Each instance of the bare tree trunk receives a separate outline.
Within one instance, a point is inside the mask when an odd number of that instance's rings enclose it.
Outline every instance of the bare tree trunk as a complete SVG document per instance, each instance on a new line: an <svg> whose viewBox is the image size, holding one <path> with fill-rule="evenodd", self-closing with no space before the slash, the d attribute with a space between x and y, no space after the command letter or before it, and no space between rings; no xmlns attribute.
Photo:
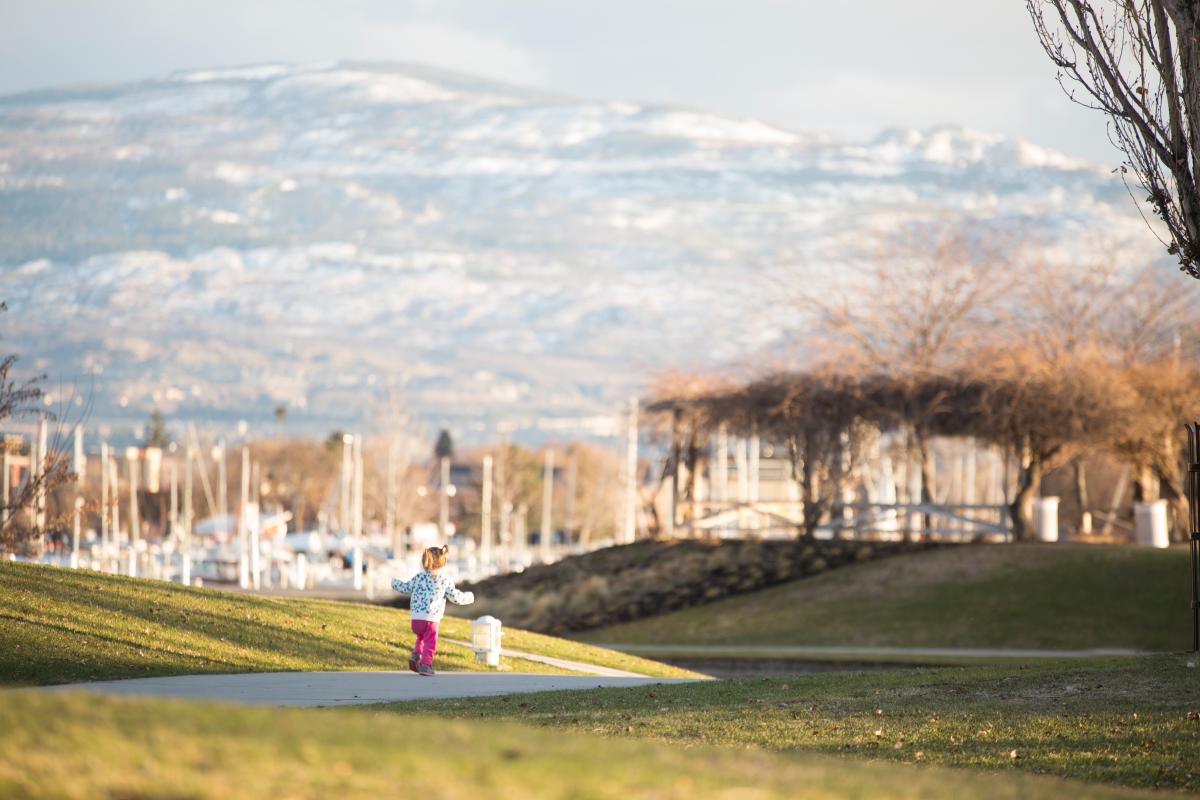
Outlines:
<svg viewBox="0 0 1200 800"><path fill-rule="evenodd" d="M1135 468L1135 475L1133 497L1135 503L1149 503L1159 499L1158 478L1152 468L1147 465L1140 465Z"/></svg>
<svg viewBox="0 0 1200 800"><path fill-rule="evenodd" d="M1185 541L1190 532L1187 528L1189 517L1188 502L1184 488L1182 475L1173 476L1156 470L1158 481L1158 491L1160 498L1167 501L1169 510L1168 521L1170 528L1170 537L1172 541Z"/></svg>
<svg viewBox="0 0 1200 800"><path fill-rule="evenodd" d="M1128 481L1129 468L1125 465L1120 474L1117 483L1114 488L1102 529L1100 534L1106 539L1111 536L1115 520L1120 508Z"/></svg>
<svg viewBox="0 0 1200 800"><path fill-rule="evenodd" d="M815 538L815 532L821 521L824 511L820 496L821 489L819 485L820 479L816 465L812 456L814 449L808 435L806 435L806 444L804 448L801 476L801 489L803 501L803 520L804 538L810 540Z"/></svg>
<svg viewBox="0 0 1200 800"><path fill-rule="evenodd" d="M1078 511L1078 517L1077 530L1079 534L1091 534L1091 517L1089 509L1089 501L1087 485L1086 465L1082 457L1074 462L1075 499Z"/></svg>
<svg viewBox="0 0 1200 800"><path fill-rule="evenodd" d="M806 460L802 458L795 436L788 436L787 441L793 480L798 484L801 490L801 498L802 520L798 528L798 537L806 539L812 539L815 528L809 525L809 504L811 475L807 468Z"/></svg>
<svg viewBox="0 0 1200 800"><path fill-rule="evenodd" d="M1033 502L1040 487L1044 464L1027 451L1022 453L1017 478L1017 488L1008 507L1012 523L1014 541L1027 540L1033 532Z"/></svg>
<svg viewBox="0 0 1200 800"><path fill-rule="evenodd" d="M933 467L929 451L928 438L920 428L913 428L913 439L920 466L921 490L920 502L924 505L931 505L934 501L932 492L933 482ZM932 515L927 512L922 515L922 525L926 535L932 528L933 522Z"/></svg>

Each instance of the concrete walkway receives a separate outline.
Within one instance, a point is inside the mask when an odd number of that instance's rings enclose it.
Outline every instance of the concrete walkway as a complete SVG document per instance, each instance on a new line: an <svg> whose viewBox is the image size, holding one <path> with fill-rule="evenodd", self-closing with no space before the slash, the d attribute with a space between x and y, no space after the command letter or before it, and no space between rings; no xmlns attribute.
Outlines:
<svg viewBox="0 0 1200 800"><path fill-rule="evenodd" d="M697 656L717 656L729 658L776 658L807 659L850 658L868 661L873 658L920 659L990 659L1081 658L1146 655L1145 651L1115 648L1075 650L1039 649L870 647L835 646L712 645L608 643L592 643L596 646L642 656L678 657Z"/></svg>
<svg viewBox="0 0 1200 800"><path fill-rule="evenodd" d="M431 678L404 671L334 671L330 672L282 672L178 676L81 683L38 688L32 691L85 691L111 694L238 702L253 705L291 706L334 706L428 699L482 696L604 687L626 687L650 684L684 682L677 679L507 673L440 673Z"/></svg>
<svg viewBox="0 0 1200 800"><path fill-rule="evenodd" d="M629 678L646 677L638 673L565 659L558 658L506 648L502 650L504 656L533 661L569 671L590 675L595 675L609 677L625 677ZM472 644L465 641L442 638L439 643L447 643L470 649Z"/></svg>

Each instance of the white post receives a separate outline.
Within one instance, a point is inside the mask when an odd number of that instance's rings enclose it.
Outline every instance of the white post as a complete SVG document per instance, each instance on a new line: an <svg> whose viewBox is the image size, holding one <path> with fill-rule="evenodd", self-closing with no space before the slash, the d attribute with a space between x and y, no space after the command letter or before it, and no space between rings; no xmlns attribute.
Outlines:
<svg viewBox="0 0 1200 800"><path fill-rule="evenodd" d="M260 531L261 521L260 506L257 499L251 499L248 505L247 523L248 545L251 585L254 590L260 590L262 583L262 576ZM253 486L257 486L257 464L254 464L251 471Z"/></svg>
<svg viewBox="0 0 1200 800"><path fill-rule="evenodd" d="M678 451L680 457L676 461L675 465L672 489L672 509L671 516L672 532L674 530L679 518L679 500L685 484L685 459L683 456L683 449L681 446Z"/></svg>
<svg viewBox="0 0 1200 800"><path fill-rule="evenodd" d="M738 530L745 528L745 513L744 504L748 502L749 492L747 441L744 437L737 437L734 444L734 451L737 486L737 501L738 507L735 525Z"/></svg>
<svg viewBox="0 0 1200 800"><path fill-rule="evenodd" d="M969 444L965 460L963 482L963 495L962 502L969 505L975 504L977 495L977 460L978 452L973 439Z"/></svg>
<svg viewBox="0 0 1200 800"><path fill-rule="evenodd" d="M296 554L295 561L295 573L294 582L296 587L303 590L307 588L307 555L302 552Z"/></svg>
<svg viewBox="0 0 1200 800"><path fill-rule="evenodd" d="M1170 546L1167 519L1167 503L1163 500L1157 500L1152 502L1135 504L1135 540L1138 545L1160 548L1166 548Z"/></svg>
<svg viewBox="0 0 1200 800"><path fill-rule="evenodd" d="M919 458L915 454L906 461L907 490L910 504L920 505L922 501L922 478ZM909 511L907 530L914 534L923 531L924 521L924 516L921 512Z"/></svg>
<svg viewBox="0 0 1200 800"><path fill-rule="evenodd" d="M513 531L514 545L517 552L517 561L523 566L528 564L528 542L527 521L528 507L525 503L517 507L516 519L513 523Z"/></svg>
<svg viewBox="0 0 1200 800"><path fill-rule="evenodd" d="M500 540L503 546L501 553L500 563L505 570L510 569L513 559L513 554L516 543L513 532L512 519L513 507L511 501L502 498L500 505L500 513L499 528Z"/></svg>
<svg viewBox="0 0 1200 800"><path fill-rule="evenodd" d="M439 537L443 542L448 538L449 516L449 491L451 466L449 457L441 457L440 462L439 514Z"/></svg>
<svg viewBox="0 0 1200 800"><path fill-rule="evenodd" d="M551 551L553 501L554 481L554 451L547 447L544 458L542 515L540 537L540 558L543 563L550 563L552 558Z"/></svg>
<svg viewBox="0 0 1200 800"><path fill-rule="evenodd" d="M483 576L489 573L492 556L492 522L491 518L493 457L489 455L484 455L482 465L481 516L481 531L480 558Z"/></svg>
<svg viewBox="0 0 1200 800"><path fill-rule="evenodd" d="M38 422L34 453L35 463L31 469L31 474L38 485L35 494L35 526L39 539L38 552L41 553L44 546L44 542L46 519L46 488L43 478L45 471L45 463L48 457L48 421L43 418Z"/></svg>
<svg viewBox="0 0 1200 800"><path fill-rule="evenodd" d="M72 549L70 557L70 568L77 569L80 563L79 556L79 547L81 528L81 517L84 500L82 496L76 496L74 501L72 535Z"/></svg>
<svg viewBox="0 0 1200 800"><path fill-rule="evenodd" d="M759 500L761 453L761 439L757 434L750 438L749 447L749 463L748 476L749 480L748 493L748 501L752 504L757 504Z"/></svg>
<svg viewBox="0 0 1200 800"><path fill-rule="evenodd" d="M118 554L122 541L120 524L119 481L119 473L115 454L110 457L108 462L111 508L111 536L116 546L115 550Z"/></svg>
<svg viewBox="0 0 1200 800"><path fill-rule="evenodd" d="M177 549L181 549L181 535L179 529L179 508L177 462L173 457L169 464L170 501L169 526L169 536L175 542Z"/></svg>
<svg viewBox="0 0 1200 800"><path fill-rule="evenodd" d="M76 476L76 484L78 489L82 491L84 484L84 478L86 467L86 457L84 453L84 446L83 431L81 425L76 425L74 429L74 441L73 470Z"/></svg>
<svg viewBox="0 0 1200 800"><path fill-rule="evenodd" d="M896 484L891 458L887 453L881 453L879 460L879 473L880 477L877 503L893 505L897 503ZM894 533L898 526L898 519L896 509L891 509L880 515L874 526L879 530Z"/></svg>
<svg viewBox="0 0 1200 800"><path fill-rule="evenodd" d="M185 539L189 548L191 547L194 521L193 496L194 485L193 480L193 452L190 442L185 447L186 452L184 466L182 509L182 522ZM228 519L227 514L223 519L223 525Z"/></svg>
<svg viewBox="0 0 1200 800"><path fill-rule="evenodd" d="M719 501L726 504L729 500L729 469L728 450L729 444L727 427L725 423L720 423L717 435L716 472L716 494Z"/></svg>
<svg viewBox="0 0 1200 800"><path fill-rule="evenodd" d="M737 502L743 504L749 499L747 440L743 437L738 437L735 442L735 467L737 474Z"/></svg>
<svg viewBox="0 0 1200 800"><path fill-rule="evenodd" d="M11 500L11 458L8 441L0 436L0 443L3 447L3 452L0 458L3 475L2 495L0 499L3 506L0 510L0 526L7 525L11 513L9 507Z"/></svg>
<svg viewBox="0 0 1200 800"><path fill-rule="evenodd" d="M1045 542L1057 542L1059 538L1058 521L1058 509L1060 497L1041 497L1034 500L1034 507L1035 529L1039 540Z"/></svg>
<svg viewBox="0 0 1200 800"><path fill-rule="evenodd" d="M575 504L577 491L578 469L578 452L572 448L569 452L567 468L564 503L564 509L562 518L564 535L563 548L567 546L571 533L575 528Z"/></svg>
<svg viewBox="0 0 1200 800"><path fill-rule="evenodd" d="M664 528L664 533L667 539L674 538L676 509L675 506L675 482L678 475L674 474L667 477L664 483L664 487L668 493L668 508Z"/></svg>
<svg viewBox="0 0 1200 800"><path fill-rule="evenodd" d="M107 569L107 561L110 555L109 498L108 467L109 456L107 442L101 442L100 467L101 489L100 518L100 537L102 569Z"/></svg>
<svg viewBox="0 0 1200 800"><path fill-rule="evenodd" d="M218 483L217 491L218 499L218 512L223 520L227 520L228 516L227 481L227 450L225 440L220 439L216 448L218 456L217 461ZM187 519L190 533L191 518L189 510Z"/></svg>
<svg viewBox="0 0 1200 800"><path fill-rule="evenodd" d="M272 538L267 541L267 550L265 567L262 573L264 585L268 588L274 587L274 566L276 562L276 539ZM281 576L284 571L281 569Z"/></svg>
<svg viewBox="0 0 1200 800"><path fill-rule="evenodd" d="M636 540L637 524L637 503L639 478L638 473L638 442L639 438L638 401L636 396L630 399L626 449L626 486L624 516L623 539L624 543L632 543Z"/></svg>
<svg viewBox="0 0 1200 800"><path fill-rule="evenodd" d="M396 511L395 492L397 460L397 443L394 436L389 442L388 447L385 494L385 520L384 527L387 535L395 542L394 530Z"/></svg>
<svg viewBox="0 0 1200 800"><path fill-rule="evenodd" d="M353 586L356 591L363 589L363 549L362 545L363 533L363 464L362 439L361 435L355 437L353 448L353 498L352 521L353 551L352 565L353 571Z"/></svg>
<svg viewBox="0 0 1200 800"><path fill-rule="evenodd" d="M138 452L136 447L126 448L126 455L129 483L129 509L130 541L131 545L140 539L140 521L138 505Z"/></svg>
<svg viewBox="0 0 1200 800"><path fill-rule="evenodd" d="M82 426L76 425L74 431L74 450L73 467L76 477L76 489L73 516L72 539L72 550L70 560L70 567L79 568L79 549L82 518L84 478L86 467L86 462L84 454Z"/></svg>
<svg viewBox="0 0 1200 800"><path fill-rule="evenodd" d="M352 468L352 453L353 437L349 434L343 434L342 441L342 458L340 480L338 527L348 534L351 527L350 513Z"/></svg>
<svg viewBox="0 0 1200 800"><path fill-rule="evenodd" d="M243 588L249 588L250 582L248 555L248 542L247 515L249 511L250 479L249 449L243 445L241 464L241 501L238 521L239 585Z"/></svg>
<svg viewBox="0 0 1200 800"><path fill-rule="evenodd" d="M946 493L944 500L945 504L953 504L962 502L963 492L963 480L965 473L965 456L960 445L952 441L947 448L948 452L945 460L950 474L947 482ZM950 523L955 527L959 527L957 523Z"/></svg>
<svg viewBox="0 0 1200 800"><path fill-rule="evenodd" d="M251 573L251 585L256 591L262 587L262 553L260 531L261 533L261 510L260 493L261 489L260 468L258 462L251 462L251 496L250 506L253 512L249 515L247 527L249 540L250 567Z"/></svg>

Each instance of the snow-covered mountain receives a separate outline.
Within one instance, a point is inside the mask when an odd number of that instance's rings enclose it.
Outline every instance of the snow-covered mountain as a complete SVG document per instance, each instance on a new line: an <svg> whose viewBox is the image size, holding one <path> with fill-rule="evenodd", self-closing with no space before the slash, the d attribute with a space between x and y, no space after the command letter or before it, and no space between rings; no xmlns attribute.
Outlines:
<svg viewBox="0 0 1200 800"><path fill-rule="evenodd" d="M694 109L566 98L410 65L341 63L309 66L271 65L192 72L130 85L70 88L0 98L0 294L9 304L0 332L27 366L94 393L96 420L140 422L155 407L182 418L267 420L277 404L289 407L289 423L317 432L357 422L374 397L393 385L434 425L445 421L460 431L604 431L619 403L658 369L739 363L779 346L797 327L788 283L822 280L874 253L880 236L907 220L963 215L995 221L1063 249L1095 237L1149 239L1123 188L1108 171L1023 142L951 127L923 131L891 130L866 143L842 142Z"/></svg>

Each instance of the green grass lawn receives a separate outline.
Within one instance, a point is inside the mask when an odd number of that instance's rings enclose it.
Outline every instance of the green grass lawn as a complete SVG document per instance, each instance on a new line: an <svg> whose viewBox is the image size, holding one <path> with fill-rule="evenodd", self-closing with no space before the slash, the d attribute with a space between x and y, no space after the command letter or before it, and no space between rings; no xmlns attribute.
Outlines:
<svg viewBox="0 0 1200 800"><path fill-rule="evenodd" d="M1111 647L1174 652L1191 646L1187 551L1178 549L1164 551L1120 546L1026 544L952 547L860 564L760 591L673 613L592 631L577 637L591 642L726 645L752 644L783 645L1084 649Z"/></svg>
<svg viewBox="0 0 1200 800"><path fill-rule="evenodd" d="M428 716L407 717L360 710L287 710L23 691L7 694L0 706L0 796L7 798L248 798L429 797L450 800L489 798L722 798L726 800L804 797L822 798L1107 798L1151 796L1143 793L1028 775L1005 764L994 774L890 763L849 762L815 754L787 755L742 748L688 747L590 736L508 723L451 721Z"/></svg>
<svg viewBox="0 0 1200 800"><path fill-rule="evenodd" d="M789 754L836 754L855 758L853 772L860 759L966 768L1006 773L1043 773L1090 782L1137 787L1200 790L1200 671L1193 656L1159 655L1105 660L1042 662L1033 665L914 668L880 672L818 673L729 681L377 706L377 713L426 714L493 721L518 720L556 729L624 739L635 737L687 745L749 746Z"/></svg>
<svg viewBox="0 0 1200 800"><path fill-rule="evenodd" d="M5 562L0 564L0 685L44 684L178 674L226 672L404 668L413 640L407 612L369 605L291 598L268 598L180 586L176 584L110 576L95 572ZM662 664L582 644L506 628L504 645L519 650L666 677L687 677L690 673ZM478 669L468 649L447 644L440 645L436 665L443 670ZM442 627L443 638L469 639L469 621L446 619ZM554 668L523 659L504 658L503 667L514 671L551 672Z"/></svg>

